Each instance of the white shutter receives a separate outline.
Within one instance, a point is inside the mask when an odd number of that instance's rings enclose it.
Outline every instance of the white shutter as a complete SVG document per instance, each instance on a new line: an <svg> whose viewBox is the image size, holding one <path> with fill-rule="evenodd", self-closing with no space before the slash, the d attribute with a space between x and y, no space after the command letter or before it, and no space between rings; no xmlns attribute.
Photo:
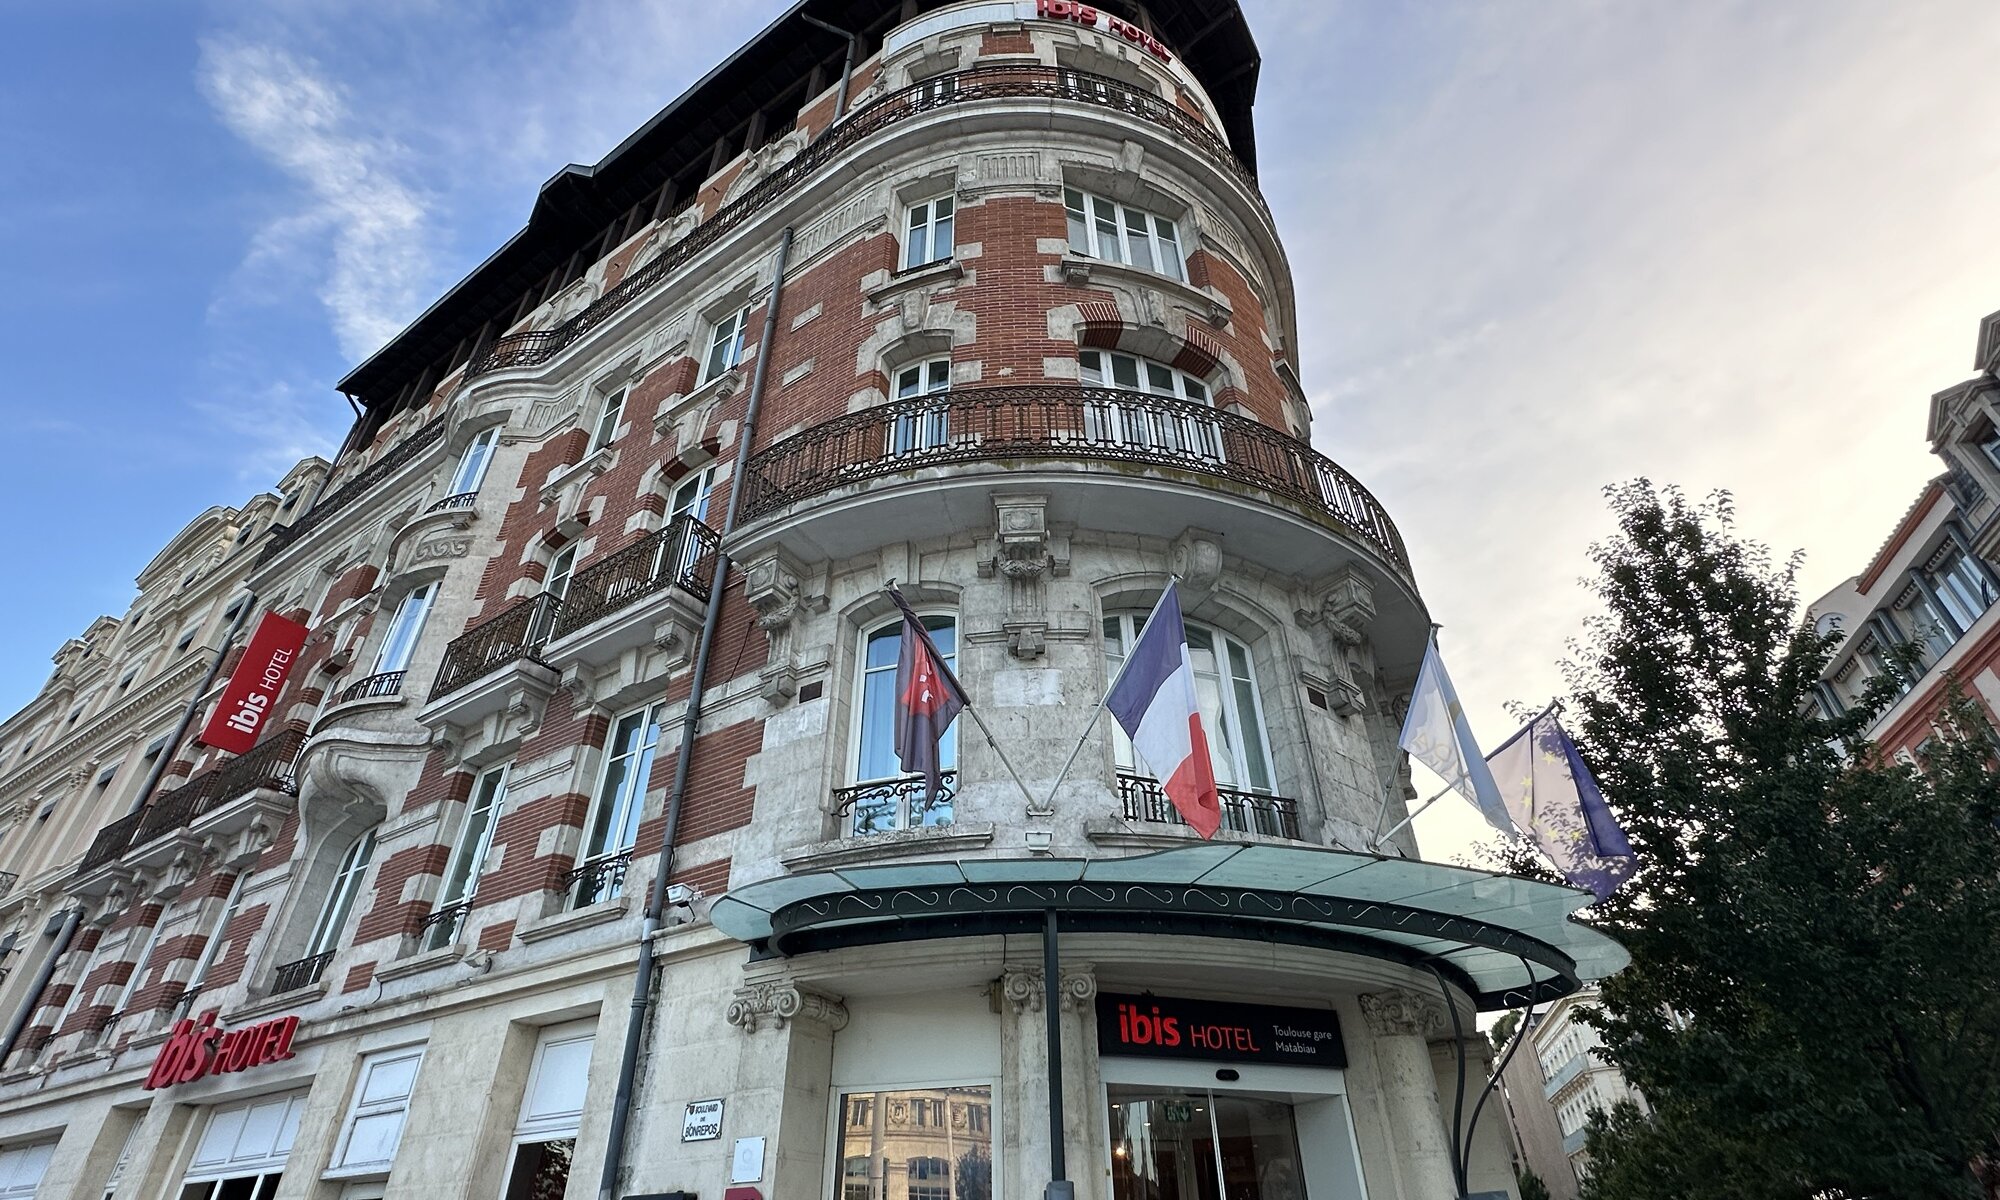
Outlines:
<svg viewBox="0 0 2000 1200"><path fill-rule="evenodd" d="M28 1198L35 1194L55 1148L54 1140L40 1143L0 1150L0 1197L13 1198Z"/></svg>
<svg viewBox="0 0 2000 1200"><path fill-rule="evenodd" d="M345 1123L331 1174L388 1170L400 1143L411 1095L423 1055L422 1046L376 1054L364 1060L353 1103Z"/></svg>
<svg viewBox="0 0 2000 1200"><path fill-rule="evenodd" d="M594 1041L594 1026L574 1025L549 1029L542 1034L517 1127L517 1136L546 1140L576 1135L586 1098L589 1065Z"/></svg>

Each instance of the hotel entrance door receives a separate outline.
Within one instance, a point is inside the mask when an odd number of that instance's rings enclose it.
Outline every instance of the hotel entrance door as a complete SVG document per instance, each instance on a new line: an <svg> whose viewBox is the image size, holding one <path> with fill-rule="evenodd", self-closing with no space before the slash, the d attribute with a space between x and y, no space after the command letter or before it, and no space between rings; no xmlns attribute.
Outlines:
<svg viewBox="0 0 2000 1200"><path fill-rule="evenodd" d="M1108 1089L1112 1146L1113 1200L1307 1200L1293 1108L1288 1099L1262 1094L1112 1084Z"/></svg>

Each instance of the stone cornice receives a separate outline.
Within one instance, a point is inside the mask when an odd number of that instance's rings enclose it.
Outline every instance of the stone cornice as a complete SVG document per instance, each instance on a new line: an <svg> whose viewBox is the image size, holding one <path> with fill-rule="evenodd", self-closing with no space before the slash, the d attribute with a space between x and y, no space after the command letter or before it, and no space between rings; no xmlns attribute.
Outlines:
<svg viewBox="0 0 2000 1200"><path fill-rule="evenodd" d="M26 767L0 780L0 804L12 800L27 789L22 785L49 774L73 768L72 758L85 747L105 739L104 727L120 724L171 694L176 689L195 680L199 675L204 655L215 653L211 648L189 653L180 665L172 669L144 692L112 713L100 714L90 726L59 743Z"/></svg>

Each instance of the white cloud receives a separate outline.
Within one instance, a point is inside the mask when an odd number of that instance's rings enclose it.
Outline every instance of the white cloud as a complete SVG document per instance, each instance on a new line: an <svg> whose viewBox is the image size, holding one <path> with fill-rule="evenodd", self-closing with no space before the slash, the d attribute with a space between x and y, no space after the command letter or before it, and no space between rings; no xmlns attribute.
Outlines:
<svg viewBox="0 0 2000 1200"><path fill-rule="evenodd" d="M198 70L201 88L225 126L303 188L305 208L269 223L253 240L249 266L305 273L319 278L319 293L343 352L359 358L379 347L423 307L433 284L425 203L416 189L397 177L403 154L394 141L362 132L341 92L311 60L270 45L214 39L204 41ZM308 260L324 253L324 264Z"/></svg>
<svg viewBox="0 0 2000 1200"><path fill-rule="evenodd" d="M1886 8L1856 0L1792 7L1734 3L1457 3L1396 9L1291 0L1250 6L1264 54L1258 113L1263 175L1299 280L1303 373L1318 412L1318 444L1380 494L1406 537L1447 658L1485 743L1512 732L1504 702L1542 702L1561 688L1555 664L1592 602L1575 582L1588 568L1584 547L1610 526L1597 489L1634 475L1736 492L1742 527L1783 551L1808 548L1807 598L1859 570L1936 464L1922 438L1928 395L1966 375L1977 319L2000 304L2000 250L1987 230L2000 204L2000 128L1990 98L1947 82L1983 77L2000 52L2000 11L1981 0ZM1453 855L1484 835L1469 807L1447 801L1418 823L1428 851Z"/></svg>

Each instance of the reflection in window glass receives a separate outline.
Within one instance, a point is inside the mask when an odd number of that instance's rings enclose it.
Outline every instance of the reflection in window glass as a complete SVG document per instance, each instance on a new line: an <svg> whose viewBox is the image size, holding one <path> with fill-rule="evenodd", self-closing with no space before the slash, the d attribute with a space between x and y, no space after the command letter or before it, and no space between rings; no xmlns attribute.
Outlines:
<svg viewBox="0 0 2000 1200"><path fill-rule="evenodd" d="M969 1086L842 1094L835 1110L841 1114L834 1200L993 1200L991 1087Z"/></svg>
<svg viewBox="0 0 2000 1200"><path fill-rule="evenodd" d="M503 1200L562 1200L567 1187L576 1138L570 1137L546 1141L521 1143L516 1147L514 1159L503 1195Z"/></svg>
<svg viewBox="0 0 2000 1200"><path fill-rule="evenodd" d="M900 620L872 630L865 639L859 694L859 729L851 782L858 785L918 779L904 774L895 753L895 687L902 626ZM856 800L852 817L854 834L862 834L922 826L942 826L952 824L951 797L941 794L934 803L926 803L920 779L913 786L879 787L864 793ZM956 670L956 621L952 614L930 614L920 617L947 669ZM940 740L939 759L943 771L955 771L956 721Z"/></svg>
<svg viewBox="0 0 2000 1200"><path fill-rule="evenodd" d="M1213 1091L1113 1085L1108 1089L1112 1154L1111 1171L1113 1200L1227 1196L1231 1200L1306 1200L1292 1105L1280 1100Z"/></svg>
<svg viewBox="0 0 2000 1200"><path fill-rule="evenodd" d="M1199 704L1217 781L1222 787L1269 794L1275 789L1259 691L1249 652L1243 644L1207 627L1189 621L1185 626ZM1109 678L1116 675L1147 617L1143 612L1108 615L1103 620L1103 643ZM1129 738L1113 724L1115 760L1121 772L1149 774L1135 759ZM1225 808L1225 822L1233 827L1245 820L1239 809ZM1258 829L1253 831L1275 833L1275 829Z"/></svg>

